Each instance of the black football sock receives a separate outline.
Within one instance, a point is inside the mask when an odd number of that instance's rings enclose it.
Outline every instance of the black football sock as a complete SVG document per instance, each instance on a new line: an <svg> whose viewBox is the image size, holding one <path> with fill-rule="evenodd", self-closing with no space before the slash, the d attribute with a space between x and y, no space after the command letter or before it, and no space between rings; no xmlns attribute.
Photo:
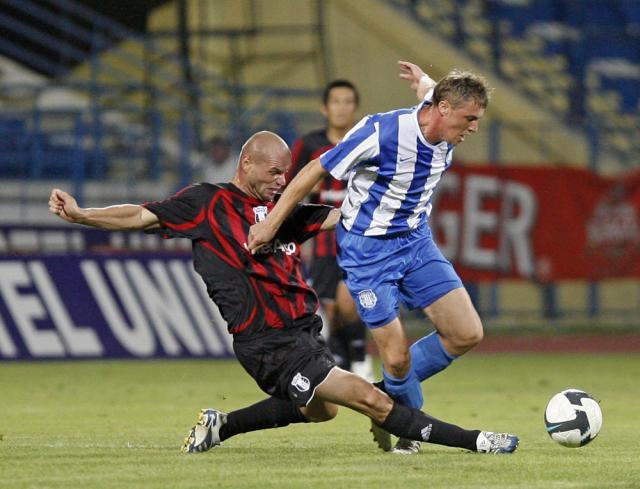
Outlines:
<svg viewBox="0 0 640 489"><path fill-rule="evenodd" d="M387 431L399 437L447 446L464 448L473 451L477 451L476 441L480 430L466 430L457 426L436 419L418 410L395 403L393 408L381 427Z"/></svg>
<svg viewBox="0 0 640 489"><path fill-rule="evenodd" d="M361 362L365 360L366 352L366 339L367 327L362 321L358 320L358 321L347 324L343 326L348 343L349 358L351 363L356 362Z"/></svg>
<svg viewBox="0 0 640 489"><path fill-rule="evenodd" d="M227 422L220 428L220 440L223 441L238 434L260 430L286 426L290 424L308 422L301 412L299 407L292 402L278 399L273 397L271 397L245 408L230 412L227 417Z"/></svg>
<svg viewBox="0 0 640 489"><path fill-rule="evenodd" d="M338 366L343 369L348 370L350 369L349 352L346 343L343 331L343 328L338 328L330 332L328 345Z"/></svg>

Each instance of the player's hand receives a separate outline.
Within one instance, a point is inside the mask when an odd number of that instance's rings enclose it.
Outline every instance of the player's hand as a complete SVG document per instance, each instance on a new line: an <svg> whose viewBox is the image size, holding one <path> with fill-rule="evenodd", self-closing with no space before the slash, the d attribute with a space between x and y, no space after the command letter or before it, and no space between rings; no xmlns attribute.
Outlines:
<svg viewBox="0 0 640 489"><path fill-rule="evenodd" d="M269 223L269 219L258 223L251 226L249 231L247 243L247 248L253 255L262 246L270 242L274 237L277 231L272 228Z"/></svg>
<svg viewBox="0 0 640 489"><path fill-rule="evenodd" d="M412 90L417 91L421 78L425 75L424 71L417 65L413 63L406 61L398 61L400 69L399 77L410 82L410 86Z"/></svg>
<svg viewBox="0 0 640 489"><path fill-rule="evenodd" d="M60 217L64 220L70 222L76 222L82 216L81 211L75 199L68 193L62 190L54 188L51 192L48 204L49 206L49 210Z"/></svg>

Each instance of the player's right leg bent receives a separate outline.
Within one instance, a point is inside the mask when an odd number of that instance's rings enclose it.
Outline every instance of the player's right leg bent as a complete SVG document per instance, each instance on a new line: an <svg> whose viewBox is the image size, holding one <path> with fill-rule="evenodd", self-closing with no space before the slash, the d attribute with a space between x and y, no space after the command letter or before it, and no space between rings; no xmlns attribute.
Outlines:
<svg viewBox="0 0 640 489"><path fill-rule="evenodd" d="M448 335L459 329L472 328L474 323L473 318L469 319L470 325L458 324L455 315L443 306L450 296L464 290L462 283L450 262L443 255L435 243L429 227L416 231L415 245L412 249L411 265L407 270L399 290L400 299L411 309L423 309L436 326L437 332L419 340L411 346L412 365L421 382L448 366L462 351L453 348Z"/></svg>
<svg viewBox="0 0 640 489"><path fill-rule="evenodd" d="M425 307L424 311L434 324L441 339L442 345L447 352L454 356L460 356L476 346L483 339L483 329L481 320L466 290L462 286L449 291Z"/></svg>

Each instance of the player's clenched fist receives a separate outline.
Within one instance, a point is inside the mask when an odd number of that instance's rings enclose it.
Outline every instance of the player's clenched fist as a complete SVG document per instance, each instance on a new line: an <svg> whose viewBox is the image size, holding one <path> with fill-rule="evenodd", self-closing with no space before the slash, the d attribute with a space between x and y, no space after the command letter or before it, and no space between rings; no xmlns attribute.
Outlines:
<svg viewBox="0 0 640 489"><path fill-rule="evenodd" d="M262 221L251 226L248 234L247 249L253 254L262 246L270 242L277 232L266 222Z"/></svg>
<svg viewBox="0 0 640 489"><path fill-rule="evenodd" d="M54 188L51 192L48 204L49 204L49 210L63 219L69 222L76 222L76 220L80 215L80 210L75 199L70 194L59 189Z"/></svg>

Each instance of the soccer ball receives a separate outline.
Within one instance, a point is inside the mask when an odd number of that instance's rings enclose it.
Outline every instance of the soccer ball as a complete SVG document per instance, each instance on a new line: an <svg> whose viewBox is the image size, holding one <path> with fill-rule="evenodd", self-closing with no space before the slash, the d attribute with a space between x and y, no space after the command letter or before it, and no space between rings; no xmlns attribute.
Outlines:
<svg viewBox="0 0 640 489"><path fill-rule="evenodd" d="M593 440L598 434L602 425L602 413L598 402L586 392L576 389L567 389L553 396L546 407L544 419L547 431L550 437L562 446L574 448L584 446Z"/></svg>

